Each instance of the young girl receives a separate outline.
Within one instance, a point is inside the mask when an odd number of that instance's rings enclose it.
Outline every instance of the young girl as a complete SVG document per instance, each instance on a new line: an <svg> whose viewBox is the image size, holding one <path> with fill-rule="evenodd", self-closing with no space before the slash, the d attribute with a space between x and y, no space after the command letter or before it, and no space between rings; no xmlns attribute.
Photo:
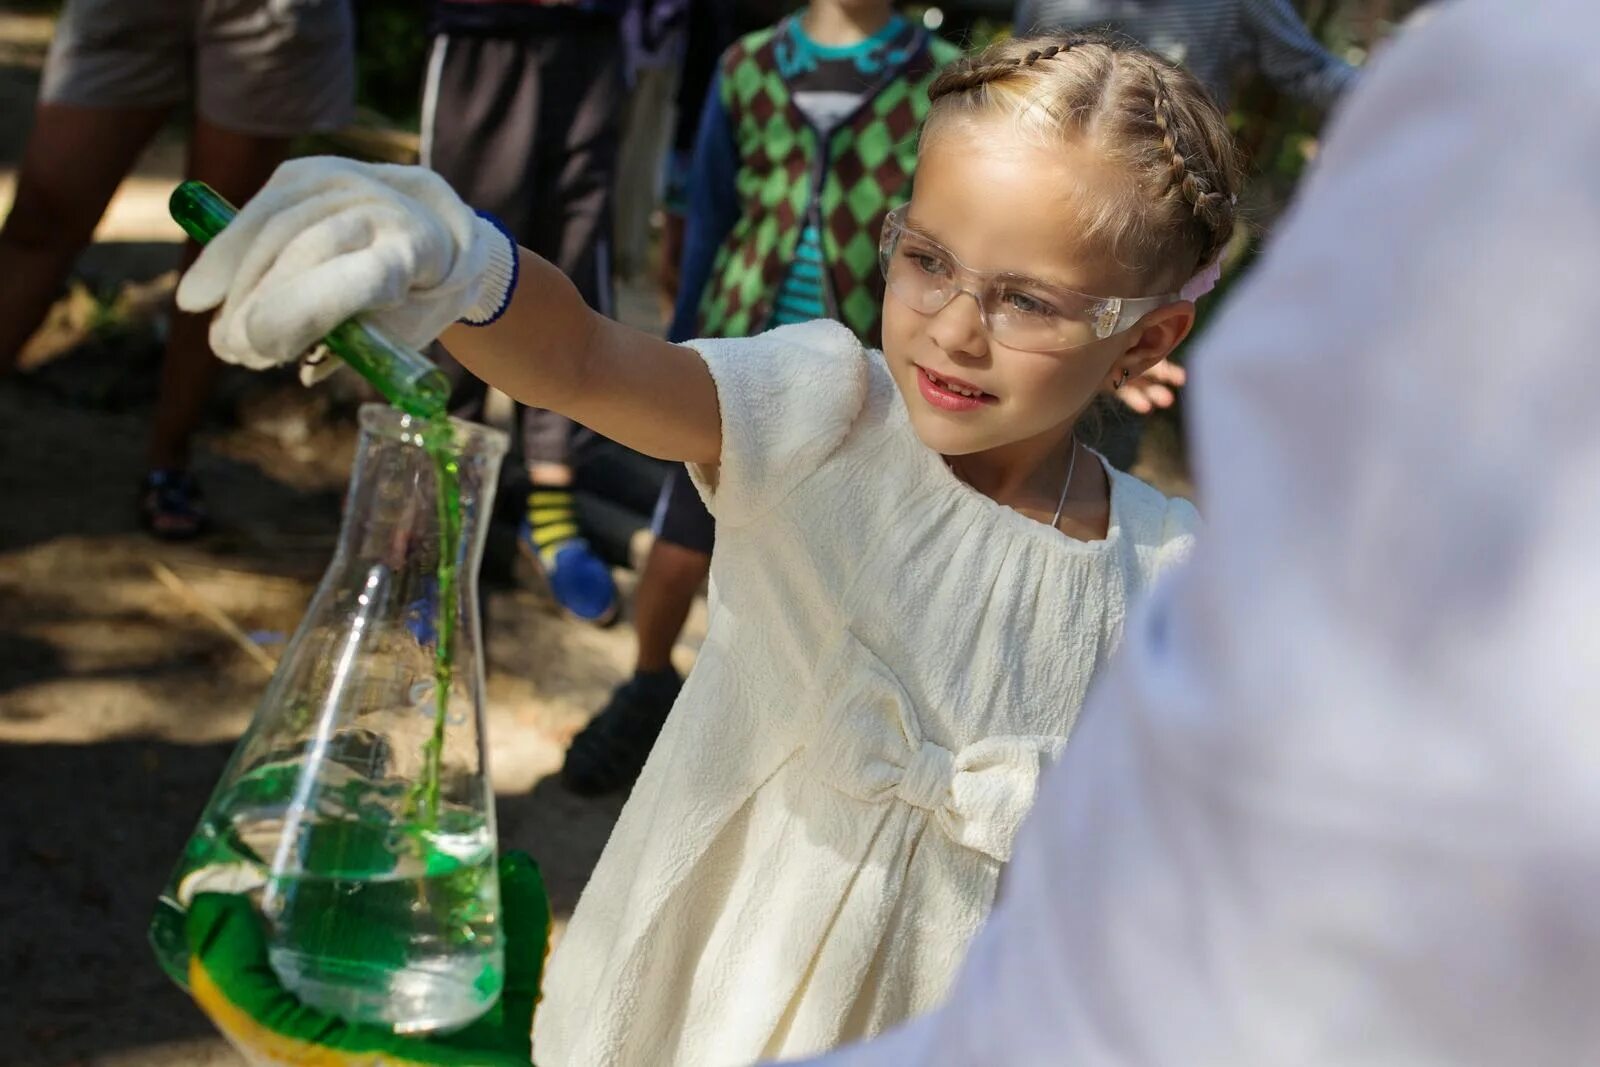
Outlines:
<svg viewBox="0 0 1600 1067"><path fill-rule="evenodd" d="M913 197L885 223L879 253L887 281L882 353L865 350L843 326L818 321L747 339L670 345L592 314L555 268L509 243L424 171L314 159L287 165L186 277L178 295L187 308L221 306L212 337L221 356L255 364L288 360L353 312L409 341L462 318L443 338L461 362L521 401L559 411L641 451L690 463L718 526L711 623L700 657L553 959L534 1049L543 1067L625 1064L713 1067L800 1055L880 1031L937 1003L987 910L1042 767L1064 744L1092 679L1118 642L1127 606L1192 544L1196 512L1107 465L1076 441L1075 425L1097 395L1163 360L1191 329L1193 301L1231 230L1238 168L1222 117L1190 76L1139 48L1096 36L1010 41L948 70L933 86Z"/></svg>

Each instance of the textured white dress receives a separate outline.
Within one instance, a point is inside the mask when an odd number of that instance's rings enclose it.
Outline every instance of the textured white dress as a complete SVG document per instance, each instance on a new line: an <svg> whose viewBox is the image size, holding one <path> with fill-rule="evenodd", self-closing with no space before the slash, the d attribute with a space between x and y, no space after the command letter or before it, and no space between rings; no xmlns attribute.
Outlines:
<svg viewBox="0 0 1600 1067"><path fill-rule="evenodd" d="M1111 520L1103 542L1078 542L964 486L916 436L886 365L840 325L820 322L782 328L754 339L695 342L716 381L723 418L723 453L714 488L700 485L718 525L709 630L698 659L553 957L534 1035L539 1067L724 1067L815 1052L884 1029L939 1003L987 910L1043 765L1063 746L1092 679L1118 642L1127 605L1164 569L1189 553L1198 519L1192 506L1111 470Z"/></svg>

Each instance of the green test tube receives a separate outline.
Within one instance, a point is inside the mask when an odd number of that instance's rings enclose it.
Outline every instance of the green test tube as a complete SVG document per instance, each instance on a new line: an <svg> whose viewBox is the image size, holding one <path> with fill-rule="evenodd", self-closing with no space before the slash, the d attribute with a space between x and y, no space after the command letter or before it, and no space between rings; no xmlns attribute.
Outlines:
<svg viewBox="0 0 1600 1067"><path fill-rule="evenodd" d="M416 417L429 418L445 414L451 389L447 377L424 356L391 340L358 319L350 319L337 326L323 338L330 350L369 381L393 406ZM236 217L236 209L204 182L191 180L181 183L169 198L169 212L189 236L203 245L220 232Z"/></svg>

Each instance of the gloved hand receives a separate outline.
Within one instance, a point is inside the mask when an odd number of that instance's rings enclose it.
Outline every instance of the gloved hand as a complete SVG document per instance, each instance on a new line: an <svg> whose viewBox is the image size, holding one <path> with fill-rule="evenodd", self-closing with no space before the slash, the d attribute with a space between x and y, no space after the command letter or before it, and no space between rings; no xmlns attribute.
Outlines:
<svg viewBox="0 0 1600 1067"><path fill-rule="evenodd" d="M257 370L298 359L340 322L358 315L395 341L420 350L458 319L477 324L493 321L508 300L516 279L516 245L495 222L474 213L437 174L420 167L362 163L336 157L313 157L286 161L230 224L206 245L177 288L177 305L189 313L219 308L209 330L212 349L223 359Z"/></svg>
<svg viewBox="0 0 1600 1067"><path fill-rule="evenodd" d="M541 877L534 862L524 853L508 853L500 862L506 966L502 998L488 1014L461 1031L440 1038L401 1038L382 1028L352 1024L302 1004L282 986L270 965L262 922L247 897L238 894L202 892L189 905L186 930L190 951L190 990L196 1002L237 1049L254 1065L316 1065L320 1067L531 1067L531 1031L548 943L550 912Z"/></svg>

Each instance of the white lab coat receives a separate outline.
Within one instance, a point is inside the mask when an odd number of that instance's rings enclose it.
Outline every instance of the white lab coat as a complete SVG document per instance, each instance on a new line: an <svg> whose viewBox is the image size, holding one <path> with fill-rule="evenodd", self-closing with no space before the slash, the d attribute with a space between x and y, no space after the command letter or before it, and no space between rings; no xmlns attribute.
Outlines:
<svg viewBox="0 0 1600 1067"><path fill-rule="evenodd" d="M1193 561L1130 621L1125 642L1023 830L1001 899L943 1010L879 1041L818 1061L828 1067L1350 1065L1571 1067L1600 1063L1600 275L1600 9L1592 0L1515 4L1462 0L1380 57L1340 114L1295 213L1195 358L1195 446L1209 526Z"/></svg>

